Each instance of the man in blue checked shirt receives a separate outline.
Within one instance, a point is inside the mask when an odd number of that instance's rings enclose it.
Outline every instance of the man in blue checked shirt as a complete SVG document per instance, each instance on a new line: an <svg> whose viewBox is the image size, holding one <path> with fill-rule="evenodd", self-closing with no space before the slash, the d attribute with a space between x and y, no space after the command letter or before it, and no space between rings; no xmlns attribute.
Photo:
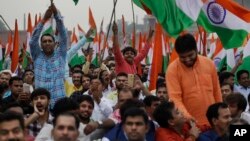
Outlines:
<svg viewBox="0 0 250 141"><path fill-rule="evenodd" d="M65 66L66 62L67 42L67 35L66 30L64 26L62 17L58 13L56 8L53 2L50 7L46 11L42 21L37 25L33 33L32 37L30 41L30 48L32 57L34 62L35 82L35 87L38 88L40 87L45 88L50 91L51 95L50 107L52 108L57 100L65 96L64 82ZM43 27L46 22L53 14L56 21L56 27L59 32L59 45L56 44L54 36L50 34L43 34L40 39L42 51L40 48L39 43L39 38L42 31Z"/></svg>

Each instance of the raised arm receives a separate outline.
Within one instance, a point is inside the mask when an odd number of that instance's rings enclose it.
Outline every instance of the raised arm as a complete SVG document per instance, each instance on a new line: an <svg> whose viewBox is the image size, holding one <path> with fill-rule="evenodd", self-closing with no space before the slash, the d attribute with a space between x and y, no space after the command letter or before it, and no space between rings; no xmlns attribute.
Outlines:
<svg viewBox="0 0 250 141"><path fill-rule="evenodd" d="M136 65L140 64L141 61L145 58L148 53L150 48L150 44L154 33L154 30L150 29L149 33L145 46L141 51L135 58L134 61Z"/></svg>
<svg viewBox="0 0 250 141"><path fill-rule="evenodd" d="M120 64L122 64L124 59L123 58L119 45L118 36L118 28L116 23L114 21L112 29L113 31L113 37L114 35L113 39L114 37L113 42L113 48L114 56L116 64L122 65Z"/></svg>
<svg viewBox="0 0 250 141"><path fill-rule="evenodd" d="M51 7L51 8L53 12L56 23L56 28L58 29L59 33L59 51L62 56L62 57L66 59L67 45L67 33L64 25L62 16L59 14L54 4L52 2Z"/></svg>
<svg viewBox="0 0 250 141"><path fill-rule="evenodd" d="M43 27L47 20L48 21L52 15L52 10L50 6L46 11L44 16L42 20L35 28L32 34L30 42L29 41L31 53L33 60L35 60L37 56L41 53L41 50L39 44L39 38L42 31Z"/></svg>
<svg viewBox="0 0 250 141"><path fill-rule="evenodd" d="M67 59L69 63L72 58L83 45L84 47L85 42L86 44L86 39L89 38L90 38L90 36L94 31L94 30L90 28L85 36L80 39L77 43L72 46L71 47L67 52Z"/></svg>

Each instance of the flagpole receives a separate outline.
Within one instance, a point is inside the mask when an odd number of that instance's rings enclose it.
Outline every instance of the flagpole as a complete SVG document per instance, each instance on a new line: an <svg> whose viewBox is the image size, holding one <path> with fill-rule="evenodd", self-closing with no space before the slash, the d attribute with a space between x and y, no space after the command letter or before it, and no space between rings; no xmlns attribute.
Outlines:
<svg viewBox="0 0 250 141"><path fill-rule="evenodd" d="M12 35L13 33L13 32L5 20L1 14L0 16L1 18L11 33Z"/></svg>
<svg viewBox="0 0 250 141"><path fill-rule="evenodd" d="M131 4L133 17L133 30L134 40L132 44L134 45L134 49L135 47L135 38L136 40L135 36L136 38L135 25L135 19L134 8L132 0L131 0Z"/></svg>
<svg viewBox="0 0 250 141"><path fill-rule="evenodd" d="M118 0L114 0L114 5L111 16L108 29L106 36L106 41L108 41L109 32L111 27L113 18L115 15L115 8ZM102 51L101 54L101 59L100 57L102 63L103 60L104 54L104 51Z"/></svg>

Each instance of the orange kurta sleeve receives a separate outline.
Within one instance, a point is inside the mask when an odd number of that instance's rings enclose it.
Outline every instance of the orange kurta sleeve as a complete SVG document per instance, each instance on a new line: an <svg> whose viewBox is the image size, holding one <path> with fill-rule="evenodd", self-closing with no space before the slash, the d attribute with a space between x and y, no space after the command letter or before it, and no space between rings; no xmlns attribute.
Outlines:
<svg viewBox="0 0 250 141"><path fill-rule="evenodd" d="M180 82L181 81L179 76L178 75L178 67L176 61L172 63L171 63L168 68L166 75L166 80L168 92L170 100L174 102L176 107L181 111L182 111L185 117L189 119L192 118L191 114L188 112L183 102L183 98L182 94L183 94Z"/></svg>

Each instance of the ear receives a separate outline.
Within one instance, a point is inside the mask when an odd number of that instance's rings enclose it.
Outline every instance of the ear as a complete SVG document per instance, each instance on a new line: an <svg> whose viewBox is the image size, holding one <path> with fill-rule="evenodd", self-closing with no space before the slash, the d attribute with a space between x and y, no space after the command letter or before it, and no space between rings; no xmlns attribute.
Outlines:
<svg viewBox="0 0 250 141"><path fill-rule="evenodd" d="M213 125L216 125L217 124L217 120L218 119L214 118L212 120Z"/></svg>
<svg viewBox="0 0 250 141"><path fill-rule="evenodd" d="M175 124L173 119L169 119L168 122L168 123L170 126L174 126Z"/></svg>

